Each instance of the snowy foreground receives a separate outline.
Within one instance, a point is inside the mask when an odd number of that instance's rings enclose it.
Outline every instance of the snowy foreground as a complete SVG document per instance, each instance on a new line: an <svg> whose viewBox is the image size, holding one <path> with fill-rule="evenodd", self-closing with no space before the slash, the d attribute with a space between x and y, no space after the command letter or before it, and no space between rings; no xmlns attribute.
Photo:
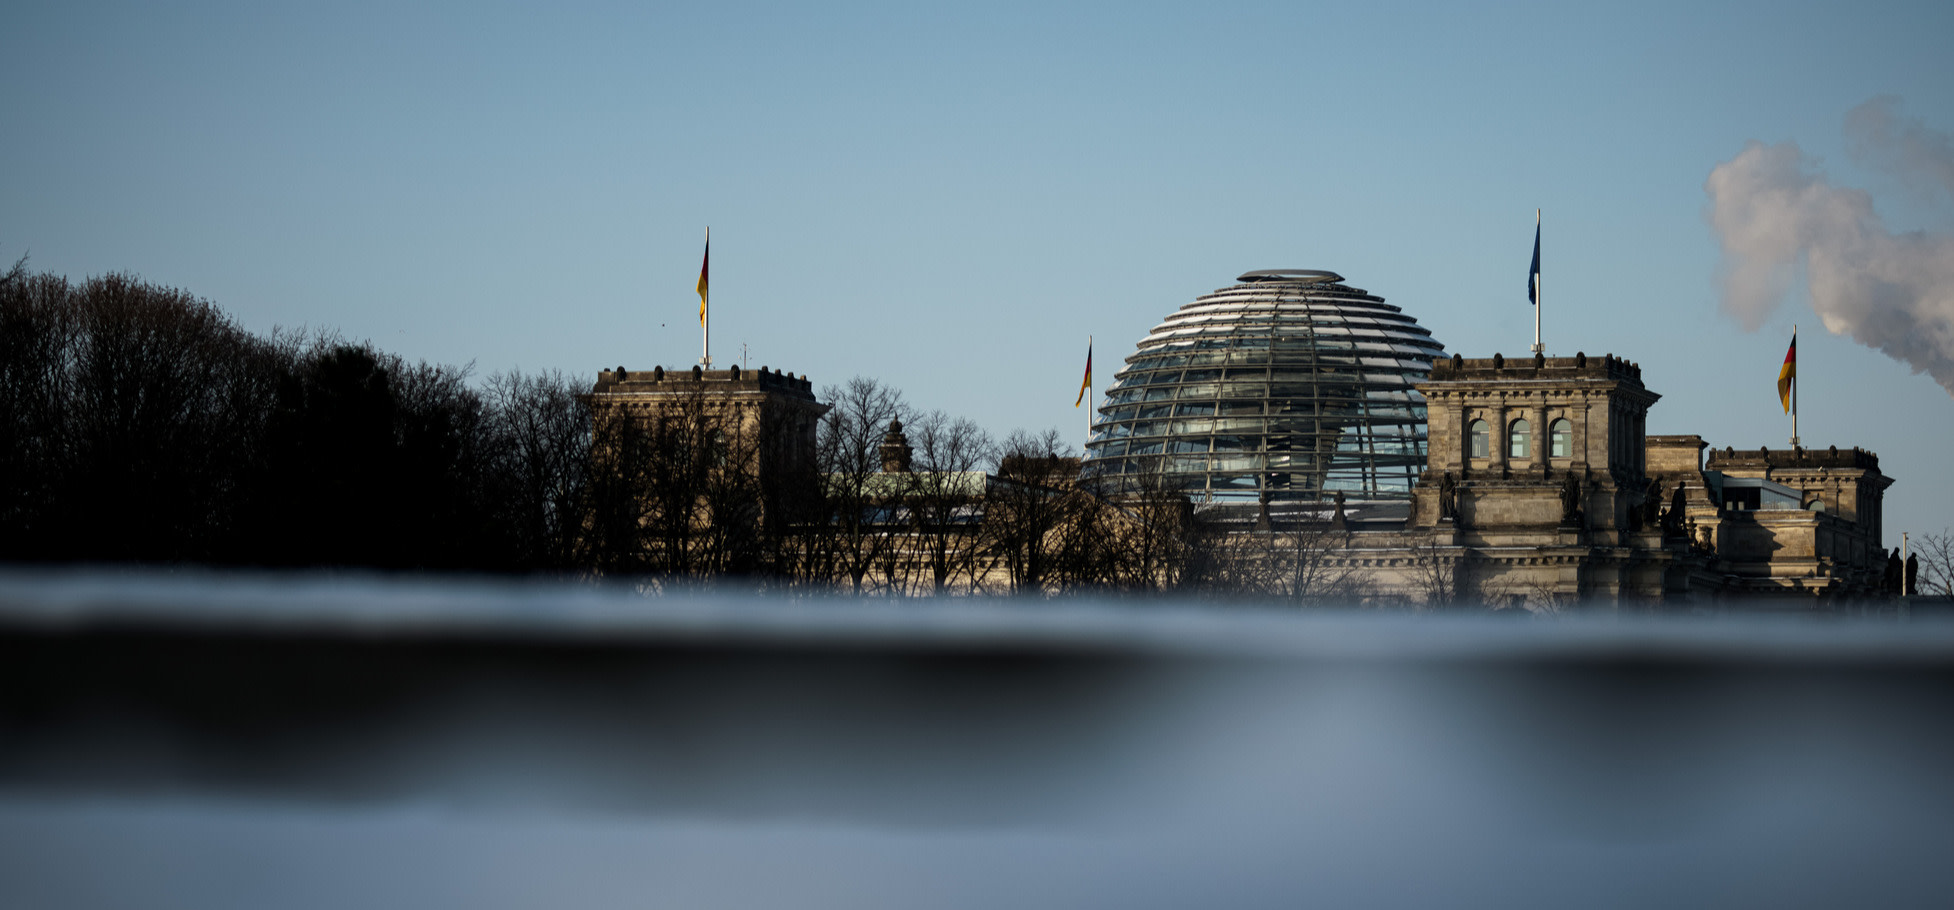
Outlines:
<svg viewBox="0 0 1954 910"><path fill-rule="evenodd" d="M1840 620L1447 617L1102 603L778 601L725 592L661 597L549 585L75 572L0 574L0 905L12 907L1053 907L1954 906L1954 623Z"/></svg>

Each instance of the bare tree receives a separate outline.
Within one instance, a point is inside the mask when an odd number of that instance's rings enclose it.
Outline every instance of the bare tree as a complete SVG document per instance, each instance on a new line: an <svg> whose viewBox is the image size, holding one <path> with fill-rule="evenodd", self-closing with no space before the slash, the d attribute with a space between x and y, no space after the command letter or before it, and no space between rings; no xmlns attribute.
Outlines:
<svg viewBox="0 0 1954 910"><path fill-rule="evenodd" d="M854 377L843 386L824 389L823 396L832 407L821 422L817 439L818 462L826 506L824 524L810 542L814 559L831 567L837 577L845 578L854 594L864 593L874 570L885 563L886 552L895 542L887 532L893 517L887 510L891 482L881 479L880 445L890 423L910 415L899 391L866 377Z"/></svg>
<svg viewBox="0 0 1954 910"><path fill-rule="evenodd" d="M508 527L522 567L530 570L567 571L579 566L584 529L584 511L589 493L591 426L588 410L577 396L589 383L554 370L534 375L511 372L490 377L485 389L498 484L501 520Z"/></svg>
<svg viewBox="0 0 1954 910"><path fill-rule="evenodd" d="M1316 504L1283 502L1251 514L1239 506L1213 508L1195 513L1196 529L1186 560L1188 582L1206 596L1223 598L1246 597L1301 606L1346 606L1371 595L1367 578L1344 559L1348 537Z"/></svg>
<svg viewBox="0 0 1954 910"><path fill-rule="evenodd" d="M1193 562L1200 542L1200 530L1195 521L1193 505L1187 496L1157 471L1135 476L1127 491L1106 498L1107 504L1124 520L1124 532L1118 535L1107 584L1116 589L1139 592L1156 592L1180 589L1200 574Z"/></svg>
<svg viewBox="0 0 1954 910"><path fill-rule="evenodd" d="M1915 582L1915 593L1922 595L1954 596L1954 531L1943 530L1939 533L1927 533L1915 538L1910 548L1912 556L1918 558L1918 570Z"/></svg>
<svg viewBox="0 0 1954 910"><path fill-rule="evenodd" d="M0 282L0 434L7 442L0 446L0 555L15 559L44 557L59 544L59 498L70 465L69 408L72 352L83 330L67 281L53 276L25 274L25 260L17 262Z"/></svg>
<svg viewBox="0 0 1954 910"><path fill-rule="evenodd" d="M1283 532L1281 542L1284 552L1278 561L1282 567L1280 596L1298 605L1323 605L1346 606L1362 598L1368 589L1363 577L1342 558L1349 540L1348 533L1333 526L1329 518L1314 512L1302 514Z"/></svg>
<svg viewBox="0 0 1954 910"><path fill-rule="evenodd" d="M256 354L264 348L205 300L114 274L76 285L51 276L29 276L18 262L0 287L0 419L18 442L9 444L7 494L0 499L15 537L6 550L14 558L170 562L221 559L244 487L239 481L272 388Z"/></svg>
<svg viewBox="0 0 1954 910"><path fill-rule="evenodd" d="M1062 564L1054 547L1054 532L1066 527L1067 520L1078 515L1078 498L1084 495L1077 487L1077 461L1056 429L1038 435L1016 430L1000 447L996 465L996 482L987 496L984 522L986 543L1006 567L1013 590L1020 593L1046 593L1049 583L1063 584L1067 578L1058 572Z"/></svg>
<svg viewBox="0 0 1954 910"><path fill-rule="evenodd" d="M981 427L966 418L952 418L937 410L913 419L907 432L916 454L915 470L908 475L901 495L912 535L911 559L922 574L928 593L941 596L954 585L974 589L980 581L980 563L982 502L987 484L983 468L994 459L995 445Z"/></svg>
<svg viewBox="0 0 1954 910"><path fill-rule="evenodd" d="M1432 540L1412 545L1411 587L1425 609L1441 609L1455 606L1461 602L1458 559Z"/></svg>
<svg viewBox="0 0 1954 910"><path fill-rule="evenodd" d="M1522 580L1495 579L1486 581L1479 585L1476 600L1490 610L1519 609L1536 614L1551 614L1561 612L1575 605L1576 598L1558 591L1553 585L1529 578Z"/></svg>

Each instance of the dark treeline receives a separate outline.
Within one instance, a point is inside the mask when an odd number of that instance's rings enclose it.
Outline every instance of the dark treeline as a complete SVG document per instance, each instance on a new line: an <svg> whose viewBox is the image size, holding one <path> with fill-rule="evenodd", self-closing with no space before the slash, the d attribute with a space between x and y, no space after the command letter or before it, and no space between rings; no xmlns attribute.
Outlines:
<svg viewBox="0 0 1954 910"><path fill-rule="evenodd" d="M77 284L16 265L0 279L0 557L17 562L83 562L492 571L565 571L579 566L576 527L589 432L574 382L559 374L499 375L472 389L463 370L416 363L329 336L247 334L208 301L116 274Z"/></svg>
<svg viewBox="0 0 1954 910"><path fill-rule="evenodd" d="M764 427L727 432L726 415L702 396L647 420L594 421L584 379L557 374L498 374L471 386L467 370L414 362L330 335L247 333L209 301L117 274L75 283L14 265L0 285L0 561L573 574L688 582L748 578L781 588L891 594L1068 589L1114 577L1104 537L1066 527L1080 505L1056 437L1014 436L1000 445L970 421L914 411L896 390L862 378L822 391L832 410L820 421L813 450L788 457L764 449L786 438ZM915 472L885 473L881 447L899 418L915 440Z"/></svg>
<svg viewBox="0 0 1954 910"><path fill-rule="evenodd" d="M0 278L0 561L549 574L640 579L656 586L743 579L774 589L917 597L964 593L1178 592L1311 599L1356 594L1346 573L1327 571L1312 533L1248 544L1198 520L1186 498L1162 487L1105 498L1078 480L1077 464L1056 432L994 438L970 421L910 407L899 391L862 377L826 390L811 453L776 428L740 424L704 393L631 420L592 416L589 380L556 373L498 374L471 385L468 370L408 361L329 334L248 334L208 301L118 274L75 283L16 265Z"/></svg>

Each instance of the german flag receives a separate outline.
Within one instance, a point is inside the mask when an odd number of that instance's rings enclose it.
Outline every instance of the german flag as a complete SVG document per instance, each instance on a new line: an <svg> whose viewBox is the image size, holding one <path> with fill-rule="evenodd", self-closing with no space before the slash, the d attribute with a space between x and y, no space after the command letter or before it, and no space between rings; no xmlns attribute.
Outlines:
<svg viewBox="0 0 1954 910"><path fill-rule="evenodd" d="M1075 404L1075 408L1079 407L1092 384L1092 342L1089 337L1088 353L1083 380Z"/></svg>
<svg viewBox="0 0 1954 910"><path fill-rule="evenodd" d="M705 252L700 275L697 282L696 289L701 298L700 319L703 327L707 318L708 284L708 275L710 247L709 229L708 227Z"/></svg>
<svg viewBox="0 0 1954 910"><path fill-rule="evenodd" d="M1785 413L1790 413L1791 407L1791 397L1796 375L1796 333L1795 333L1783 362L1777 382L1778 393Z"/></svg>

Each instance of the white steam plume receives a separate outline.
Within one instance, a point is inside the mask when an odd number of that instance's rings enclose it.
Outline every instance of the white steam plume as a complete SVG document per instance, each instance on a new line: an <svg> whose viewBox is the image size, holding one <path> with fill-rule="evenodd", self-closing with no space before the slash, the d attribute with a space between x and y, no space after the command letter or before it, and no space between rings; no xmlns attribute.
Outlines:
<svg viewBox="0 0 1954 910"><path fill-rule="evenodd" d="M1750 330L1758 329L1781 302L1802 264L1812 307L1828 331L1852 337L1927 374L1954 395L1954 236L1916 231L1894 234L1878 216L1867 192L1833 185L1817 172L1794 142L1768 146L1753 141L1736 157L1715 167L1704 186L1710 197L1709 217L1723 248L1723 308ZM1848 131L1856 153L1910 181L1954 179L1954 147L1946 137L1892 117L1890 99L1876 99L1848 114Z"/></svg>
<svg viewBox="0 0 1954 910"><path fill-rule="evenodd" d="M1911 188L1954 198L1954 137L1929 129L1920 121L1900 118L1894 109L1899 100L1891 96L1880 96L1862 104L1846 114L1845 129L1849 152L1856 160L1898 177Z"/></svg>

